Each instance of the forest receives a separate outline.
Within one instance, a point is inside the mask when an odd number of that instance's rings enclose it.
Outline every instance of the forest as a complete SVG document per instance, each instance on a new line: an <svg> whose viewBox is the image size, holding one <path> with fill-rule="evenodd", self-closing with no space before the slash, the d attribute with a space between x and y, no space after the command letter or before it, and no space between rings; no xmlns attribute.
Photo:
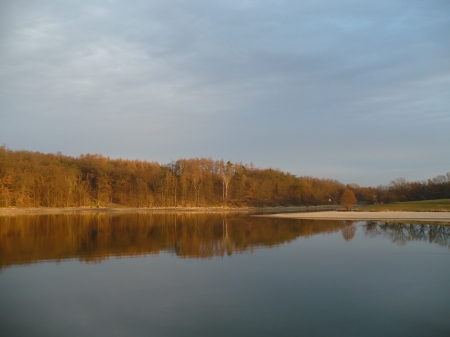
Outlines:
<svg viewBox="0 0 450 337"><path fill-rule="evenodd" d="M317 205L338 204L346 187L351 188L360 204L388 203L392 202L450 198L450 172L424 181L409 182L402 178L398 178L385 185L374 187L364 187L354 184L346 185L334 179L321 179L308 176L298 176L273 168L263 169L252 165L208 158L179 159L166 164L138 160L114 159L97 154L87 154L76 157L66 156L60 153L46 154L21 150L16 151L0 146L0 207L110 207L119 205L130 207L211 207L215 206L246 207Z"/></svg>

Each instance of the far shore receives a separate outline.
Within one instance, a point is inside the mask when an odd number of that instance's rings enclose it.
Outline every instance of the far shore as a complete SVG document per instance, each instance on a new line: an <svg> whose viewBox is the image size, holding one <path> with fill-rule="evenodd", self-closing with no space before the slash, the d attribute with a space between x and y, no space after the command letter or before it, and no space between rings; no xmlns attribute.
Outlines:
<svg viewBox="0 0 450 337"><path fill-rule="evenodd" d="M404 212L400 211L366 212L338 211L329 211L325 212L313 212L293 213L271 214L265 216L277 218L305 219L316 220L349 220L382 221L399 221L444 222L450 222L450 212Z"/></svg>
<svg viewBox="0 0 450 337"><path fill-rule="evenodd" d="M158 207L146 208L124 207L58 207L22 208L16 207L4 208L0 208L0 216L5 215L43 214L78 214L101 213L181 213L280 213L316 211L336 210L340 206L334 205L319 205L317 206L289 206L285 207L281 206L277 207L199 207Z"/></svg>
<svg viewBox="0 0 450 337"><path fill-rule="evenodd" d="M0 216L14 215L65 214L98 214L105 213L109 214L132 213L137 213L141 214L146 213L248 213L266 217L280 218L320 220L390 221L409 221L446 222L450 223L450 212L440 211L431 212L425 211L382 211L378 212L374 211L367 212L355 211L335 211L340 206L334 205L323 205L321 206L263 207L176 207L144 208L122 207L105 207L93 208L85 207L75 208L71 207L63 208L53 208L49 207L33 208L0 208Z"/></svg>

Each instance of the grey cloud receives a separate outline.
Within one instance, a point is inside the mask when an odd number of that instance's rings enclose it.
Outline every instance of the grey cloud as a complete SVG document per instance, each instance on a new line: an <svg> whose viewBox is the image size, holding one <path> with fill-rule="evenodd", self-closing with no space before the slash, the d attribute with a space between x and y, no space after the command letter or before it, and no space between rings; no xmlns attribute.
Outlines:
<svg viewBox="0 0 450 337"><path fill-rule="evenodd" d="M432 158L445 155L450 138L445 130L449 123L450 53L450 4L445 1L387 1L364 3L357 1L223 1L175 1L78 1L74 3L46 1L22 1L1 3L0 39L0 142L14 148L68 153L74 155L84 152L101 152L107 155L165 161L179 157L206 156L254 162L258 165L277 167L298 174L326 173L344 181L369 182L386 177L381 183L395 179L391 174L407 167L416 167L416 172L408 170L413 180L427 172L448 171L450 163Z"/></svg>

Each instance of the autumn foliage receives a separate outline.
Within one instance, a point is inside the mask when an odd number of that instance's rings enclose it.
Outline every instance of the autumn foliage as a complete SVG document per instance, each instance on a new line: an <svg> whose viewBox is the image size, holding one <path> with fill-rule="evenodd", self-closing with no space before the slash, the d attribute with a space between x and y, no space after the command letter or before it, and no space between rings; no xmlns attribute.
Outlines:
<svg viewBox="0 0 450 337"><path fill-rule="evenodd" d="M234 163L208 158L180 159L165 165L153 162L135 160L113 159L96 154L86 154L75 158L59 154L47 154L25 151L12 151L0 146L0 206L51 207L99 207L117 205L136 207L172 207L245 206L312 205L337 203L343 188L342 184L334 180L295 176L276 169L260 169L251 164Z"/></svg>
<svg viewBox="0 0 450 337"><path fill-rule="evenodd" d="M164 165L154 162L134 160L114 159L97 154L85 154L76 158L60 154L47 154L25 151L12 151L3 146L0 149L0 207L20 206L25 207L99 207L117 205L136 207L178 207L241 206L287 206L337 204L346 187L337 180L295 176L277 169L265 169L257 168L252 164L234 163L206 158L180 159ZM427 182L409 183L399 178L386 187L361 187L357 185L350 185L360 203L373 203L444 198L450 198L450 172L446 175L433 178Z"/></svg>
<svg viewBox="0 0 450 337"><path fill-rule="evenodd" d="M340 205L344 206L347 209L345 210L350 210L353 206L357 204L357 200L355 195L353 191L348 187L344 190L344 191L340 200Z"/></svg>

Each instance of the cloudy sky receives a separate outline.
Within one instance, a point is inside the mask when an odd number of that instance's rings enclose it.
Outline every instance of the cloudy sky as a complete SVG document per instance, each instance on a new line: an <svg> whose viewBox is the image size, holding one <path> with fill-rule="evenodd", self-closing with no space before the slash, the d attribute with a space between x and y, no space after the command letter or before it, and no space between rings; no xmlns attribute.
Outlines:
<svg viewBox="0 0 450 337"><path fill-rule="evenodd" d="M333 1L301 0L242 0L104 1L98 0L78 1L5 0L0 2L0 142L9 148L77 156L83 153L99 153L114 158L143 159L165 163L181 158L209 157L247 163L253 162L257 167L273 167L299 175L309 175L365 185L387 184L398 176L410 180L423 180L450 171L450 0Z"/></svg>

